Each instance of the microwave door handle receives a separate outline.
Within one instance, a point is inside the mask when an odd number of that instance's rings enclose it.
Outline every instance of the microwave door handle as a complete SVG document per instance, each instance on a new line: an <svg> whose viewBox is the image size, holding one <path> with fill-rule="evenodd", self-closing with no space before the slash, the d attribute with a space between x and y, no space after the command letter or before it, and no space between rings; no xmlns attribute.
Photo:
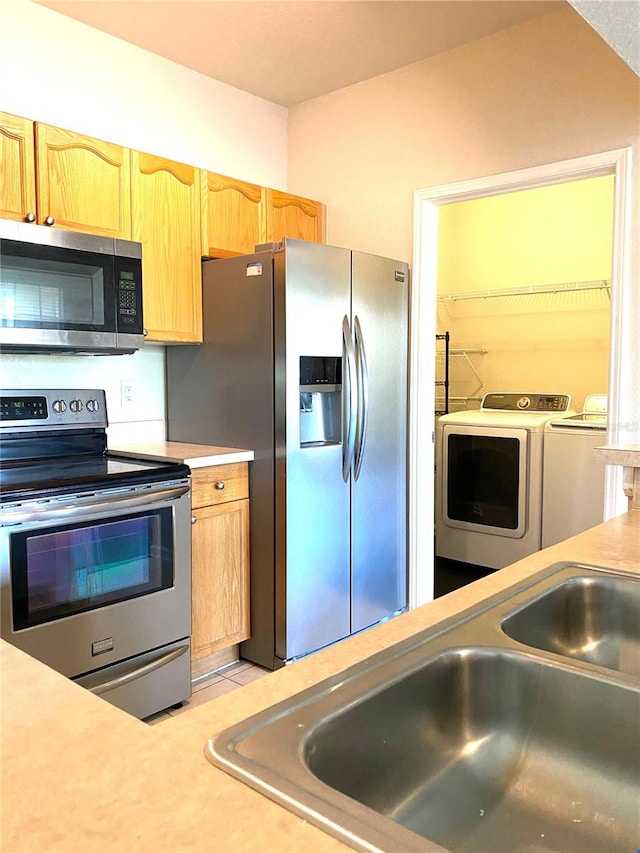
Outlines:
<svg viewBox="0 0 640 853"><path fill-rule="evenodd" d="M34 521L43 522L52 519L78 519L111 509L118 510L145 507L160 502L174 500L188 493L190 489L189 484L178 487L146 490L144 494L131 497L115 496L107 496L96 500L94 494L89 500L80 498L76 502L63 507L19 510L0 515L0 526L9 526L22 524Z"/></svg>

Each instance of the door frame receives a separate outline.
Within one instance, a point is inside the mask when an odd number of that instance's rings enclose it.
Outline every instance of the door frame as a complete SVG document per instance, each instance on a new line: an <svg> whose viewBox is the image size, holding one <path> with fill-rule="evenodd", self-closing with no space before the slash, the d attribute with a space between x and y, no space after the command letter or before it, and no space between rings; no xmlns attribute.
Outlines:
<svg viewBox="0 0 640 853"><path fill-rule="evenodd" d="M589 178L615 175L611 301L610 350L608 401L609 423L607 443L616 443L617 425L621 423L620 401L623 325L623 292L631 286L631 148L624 148L489 176L417 190L414 194L414 248L411 296L411 369L409 442L411 463L409 505L409 605L411 609L433 599L434 577L433 543L434 527L434 426L435 392L434 380L436 319L435 303L437 291L438 242L438 208L443 205ZM627 510L627 502L623 492L621 466L607 466L605 493L605 520Z"/></svg>

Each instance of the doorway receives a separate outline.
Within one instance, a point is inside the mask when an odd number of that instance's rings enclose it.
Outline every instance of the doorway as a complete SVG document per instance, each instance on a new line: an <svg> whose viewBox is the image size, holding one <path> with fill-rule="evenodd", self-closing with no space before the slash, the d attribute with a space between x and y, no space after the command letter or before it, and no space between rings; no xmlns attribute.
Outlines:
<svg viewBox="0 0 640 853"><path fill-rule="evenodd" d="M624 224L628 219L630 175L629 151L624 149L543 166L416 191L414 198L414 273L412 293L412 371L410 441L413 462L410 492L410 608L432 600L434 587L433 546L434 495L433 488L434 455L433 432L433 414L435 407L435 391L433 369L436 357L436 315L434 310L438 276L438 234L439 208L443 205L606 175L613 175L615 182L613 237L613 268L611 280L611 318L609 372L609 442L616 441L615 424L619 423L620 352L621 342L621 295L626 273L630 238ZM625 511L626 503L622 491L622 471L611 466L607 477L605 519Z"/></svg>

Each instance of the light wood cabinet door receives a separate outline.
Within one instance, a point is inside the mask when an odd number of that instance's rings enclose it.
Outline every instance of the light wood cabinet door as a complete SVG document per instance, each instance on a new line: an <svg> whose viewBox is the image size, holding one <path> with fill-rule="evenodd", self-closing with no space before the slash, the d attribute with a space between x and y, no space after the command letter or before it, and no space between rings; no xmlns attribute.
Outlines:
<svg viewBox="0 0 640 853"><path fill-rule="evenodd" d="M321 243L325 242L325 206L319 202L275 190L270 189L266 191L266 241L279 241L285 237Z"/></svg>
<svg viewBox="0 0 640 853"><path fill-rule="evenodd" d="M215 258L226 257L254 252L255 245L266 241L265 212L265 189L259 186L214 173L202 171L202 244L204 256Z"/></svg>
<svg viewBox="0 0 640 853"><path fill-rule="evenodd" d="M56 127L35 123L37 171L38 223L116 238L131 239L131 177L129 149Z"/></svg>
<svg viewBox="0 0 640 853"><path fill-rule="evenodd" d="M30 221L31 216L35 222L36 211L34 122L5 113L0 112L0 218L24 221Z"/></svg>
<svg viewBox="0 0 640 853"><path fill-rule="evenodd" d="M192 510L195 521L192 527L192 658L196 660L248 638L249 634L249 500L244 499Z"/></svg>
<svg viewBox="0 0 640 853"><path fill-rule="evenodd" d="M143 244L143 316L148 341L184 343L202 342L201 255L200 169L140 152L132 151L132 237Z"/></svg>

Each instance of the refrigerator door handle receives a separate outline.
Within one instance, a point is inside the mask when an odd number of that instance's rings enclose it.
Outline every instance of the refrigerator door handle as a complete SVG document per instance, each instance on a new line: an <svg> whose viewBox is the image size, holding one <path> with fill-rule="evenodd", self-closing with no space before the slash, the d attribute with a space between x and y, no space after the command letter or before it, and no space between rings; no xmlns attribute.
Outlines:
<svg viewBox="0 0 640 853"><path fill-rule="evenodd" d="M363 459L367 433L369 392L368 369L365 346L359 319L356 314L354 322L355 358L357 375L358 395L358 401L354 459L354 480L358 480Z"/></svg>
<svg viewBox="0 0 640 853"><path fill-rule="evenodd" d="M356 369L356 361L355 350L348 318L345 314L343 321L343 353L347 368L346 375L343 379L342 416L342 435L343 439L342 460L342 474L344 482L347 483L354 458L358 402L358 387Z"/></svg>

